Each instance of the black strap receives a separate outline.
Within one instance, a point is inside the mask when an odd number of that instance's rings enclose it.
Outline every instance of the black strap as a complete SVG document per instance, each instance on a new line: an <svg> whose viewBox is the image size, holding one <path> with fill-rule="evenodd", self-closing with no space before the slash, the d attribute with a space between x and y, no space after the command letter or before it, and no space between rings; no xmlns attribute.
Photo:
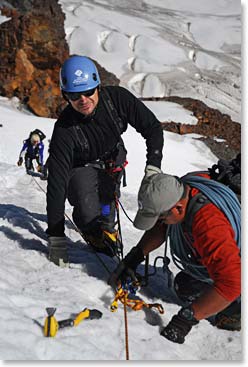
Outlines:
<svg viewBox="0 0 248 367"><path fill-rule="evenodd" d="M182 223L184 230L185 230L189 233L193 232L192 231L192 226L194 218L195 215L197 211L205 205L211 202L207 197L200 192L194 196L190 196L189 201L187 208L186 217L185 215L186 220ZM194 171L186 174L180 178L179 179L179 180L184 179L191 176L198 176L201 174L209 174L209 172L207 171Z"/></svg>
<svg viewBox="0 0 248 367"><path fill-rule="evenodd" d="M104 161L100 160L95 160L97 161L87 163L83 166L88 167L92 167L98 169L104 170L106 169L106 165Z"/></svg>
<svg viewBox="0 0 248 367"><path fill-rule="evenodd" d="M190 199L187 209L186 215L186 219L183 223L183 227L186 231L191 233L192 231L192 226L195 214L204 206L209 203L211 203L211 202L205 195L200 192L199 193L192 197Z"/></svg>
<svg viewBox="0 0 248 367"><path fill-rule="evenodd" d="M124 130L124 125L122 120L118 114L118 113L107 90L104 88L102 88L101 91L103 101L108 113L114 124L115 125L117 134L116 135L119 141L121 135ZM81 128L77 125L74 125L74 130L76 134L77 140L79 143L83 152L85 153L85 152L89 153L89 144L87 139Z"/></svg>
<svg viewBox="0 0 248 367"><path fill-rule="evenodd" d="M101 90L102 95L104 104L116 128L118 135L119 138L120 136L124 130L124 126L123 122L118 113L113 103L108 91L105 88Z"/></svg>
<svg viewBox="0 0 248 367"><path fill-rule="evenodd" d="M167 283L168 288L171 288L173 285L173 274L169 267L170 261L169 257L167 255L168 245L169 237L170 225L167 225L166 229L165 242L164 252L163 263L163 271L168 274L167 275L168 278Z"/></svg>
<svg viewBox="0 0 248 367"><path fill-rule="evenodd" d="M190 176L199 176L201 174L205 174L209 175L209 171L205 171L207 170L203 171L193 171L186 174L180 178L179 179L179 180L184 179Z"/></svg>
<svg viewBox="0 0 248 367"><path fill-rule="evenodd" d="M80 146L83 153L89 155L89 144L87 139L85 135L79 125L74 125L73 127L76 134L77 140Z"/></svg>
<svg viewBox="0 0 248 367"><path fill-rule="evenodd" d="M126 175L126 171L124 167L123 170L123 187L126 187L127 186Z"/></svg>
<svg viewBox="0 0 248 367"><path fill-rule="evenodd" d="M101 88L102 97L103 101L108 113L114 124L116 128L116 135L119 141L121 138L121 135L124 130L124 125L122 120L118 114L117 110L116 109L108 92L105 88ZM88 140L79 125L75 125L74 130L76 134L77 140L80 146L83 153L88 155L89 157L89 145ZM103 157L101 159L96 161L87 163L85 166L90 166L99 169L105 169L105 165ZM127 186L126 179L126 174L124 166L123 168L123 186ZM120 142L117 145L115 149L118 148L118 145Z"/></svg>

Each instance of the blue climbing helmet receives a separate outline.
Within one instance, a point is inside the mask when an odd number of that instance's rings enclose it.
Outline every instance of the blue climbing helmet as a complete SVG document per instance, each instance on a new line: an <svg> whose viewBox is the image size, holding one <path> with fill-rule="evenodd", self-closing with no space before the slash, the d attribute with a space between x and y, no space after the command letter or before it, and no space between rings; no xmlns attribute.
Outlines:
<svg viewBox="0 0 248 367"><path fill-rule="evenodd" d="M63 92L82 92L90 90L96 88L100 83L100 79L97 68L92 60L87 57L83 56L72 56L64 62L60 71L60 87Z"/></svg>

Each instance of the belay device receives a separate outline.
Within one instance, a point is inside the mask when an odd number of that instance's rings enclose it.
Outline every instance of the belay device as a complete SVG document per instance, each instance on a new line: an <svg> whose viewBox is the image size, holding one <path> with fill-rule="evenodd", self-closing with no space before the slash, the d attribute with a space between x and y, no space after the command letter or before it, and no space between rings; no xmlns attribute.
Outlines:
<svg viewBox="0 0 248 367"><path fill-rule="evenodd" d="M71 327L76 326L82 321L85 319L98 319L102 317L102 313L98 310L94 309L90 310L86 308L84 310L77 314L75 318L69 318L64 320L58 321L55 319L54 315L56 311L56 308L46 308L46 309L48 316L45 320L44 329L44 335L47 337L55 337L59 329L67 327Z"/></svg>

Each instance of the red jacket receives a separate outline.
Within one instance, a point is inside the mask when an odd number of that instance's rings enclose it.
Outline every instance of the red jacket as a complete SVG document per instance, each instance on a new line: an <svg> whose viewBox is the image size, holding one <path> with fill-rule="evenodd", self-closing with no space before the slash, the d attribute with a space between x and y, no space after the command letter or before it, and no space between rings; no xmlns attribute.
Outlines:
<svg viewBox="0 0 248 367"><path fill-rule="evenodd" d="M235 240L234 230L226 217L221 210L217 208L214 204L209 203L198 210L194 217L192 228L192 233L194 241L193 245L200 257L200 261L207 269L210 277L214 282L214 286L217 292L230 302L234 300L241 294L241 263L240 252ZM191 193L193 196L200 191L192 187Z"/></svg>

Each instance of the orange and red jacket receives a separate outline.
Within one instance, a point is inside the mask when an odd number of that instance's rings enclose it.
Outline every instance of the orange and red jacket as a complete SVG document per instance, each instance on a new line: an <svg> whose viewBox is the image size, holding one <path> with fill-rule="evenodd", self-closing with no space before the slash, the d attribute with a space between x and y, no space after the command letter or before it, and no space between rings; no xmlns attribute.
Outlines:
<svg viewBox="0 0 248 367"><path fill-rule="evenodd" d="M195 215L193 220L192 227L193 242L192 245L200 257L200 262L207 268L210 278L213 280L216 291L226 299L231 302L241 295L241 264L240 251L235 240L235 233L230 223L222 211L213 204L212 203L208 203L198 210ZM200 191L192 187L191 192L192 197ZM210 177L204 175L204 177Z"/></svg>

